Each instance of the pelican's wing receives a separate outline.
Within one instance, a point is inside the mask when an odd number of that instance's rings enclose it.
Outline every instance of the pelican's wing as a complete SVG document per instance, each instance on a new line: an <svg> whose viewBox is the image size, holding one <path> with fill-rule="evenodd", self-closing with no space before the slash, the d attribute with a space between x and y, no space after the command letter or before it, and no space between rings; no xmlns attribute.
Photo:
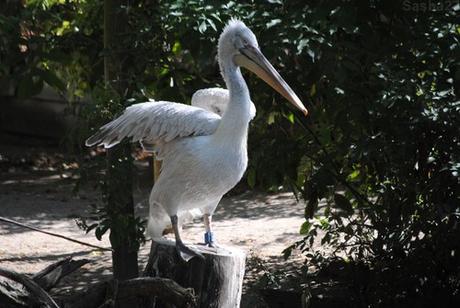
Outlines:
<svg viewBox="0 0 460 308"><path fill-rule="evenodd" d="M196 106L212 112L222 116L228 105L229 101L229 92L227 89L219 88L208 88L204 89L201 89L195 92L192 97L191 104L192 106ZM250 110L251 119L255 118L256 112L255 106L251 101Z"/></svg>
<svg viewBox="0 0 460 308"><path fill-rule="evenodd" d="M219 124L221 117L213 113L197 107L177 103L162 101L151 101L143 103L135 104L125 109L124 113L114 120L101 127L98 132L86 140L86 146L104 145L107 149L117 144L125 138L131 138L132 142L140 141L146 144L154 144L160 142L168 142L176 138L194 135L209 135L215 132Z"/></svg>

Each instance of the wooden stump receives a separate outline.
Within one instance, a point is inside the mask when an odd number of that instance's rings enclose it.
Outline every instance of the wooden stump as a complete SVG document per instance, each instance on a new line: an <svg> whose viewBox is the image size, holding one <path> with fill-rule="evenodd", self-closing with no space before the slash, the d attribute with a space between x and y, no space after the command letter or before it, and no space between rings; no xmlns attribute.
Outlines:
<svg viewBox="0 0 460 308"><path fill-rule="evenodd" d="M240 250L229 247L210 248L205 246L186 244L190 247L202 253L205 258L204 260L196 257L187 262L180 259L175 248L175 242L170 240L163 239L152 242L152 247L150 252L149 261L146 268L145 275L173 279L183 287L193 289L197 298L198 307L232 308L239 307L242 293L242 285L245 268L245 253Z"/></svg>

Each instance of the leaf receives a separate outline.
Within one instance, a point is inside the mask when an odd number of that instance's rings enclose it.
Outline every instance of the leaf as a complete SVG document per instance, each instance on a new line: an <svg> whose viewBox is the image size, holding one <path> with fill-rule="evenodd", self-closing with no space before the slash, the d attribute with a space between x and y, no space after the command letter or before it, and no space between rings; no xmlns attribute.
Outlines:
<svg viewBox="0 0 460 308"><path fill-rule="evenodd" d="M270 125L274 123L275 123L275 117L276 113L274 112L270 112L272 113L269 113L267 120L267 124Z"/></svg>
<svg viewBox="0 0 460 308"><path fill-rule="evenodd" d="M271 22L266 23L266 28L268 29L280 23L281 23L281 19L274 19L270 21Z"/></svg>
<svg viewBox="0 0 460 308"><path fill-rule="evenodd" d="M316 87L316 83L315 83L311 86L310 93L310 97L313 97L316 93L317 92Z"/></svg>
<svg viewBox="0 0 460 308"><path fill-rule="evenodd" d="M286 260L291 256L292 252L292 251L294 247L292 244L291 246L290 246L284 250L282 252L284 260Z"/></svg>
<svg viewBox="0 0 460 308"><path fill-rule="evenodd" d="M341 209L350 214L353 213L353 208L349 200L344 196L336 193L335 195L334 193L334 201L337 207Z"/></svg>
<svg viewBox="0 0 460 308"><path fill-rule="evenodd" d="M321 240L321 245L324 245L330 242L331 240L331 236L329 232L326 232L324 236Z"/></svg>
<svg viewBox="0 0 460 308"><path fill-rule="evenodd" d="M104 226L96 228L95 233L96 238L100 241L101 240L103 235L106 233L109 228L109 226L108 225L104 225Z"/></svg>
<svg viewBox="0 0 460 308"><path fill-rule="evenodd" d="M172 48L172 52L177 55L178 54L182 51L182 47L180 42L178 41L176 41L173 46Z"/></svg>
<svg viewBox="0 0 460 308"><path fill-rule="evenodd" d="M297 47L297 54L301 54L304 48L308 46L309 40L310 39L301 39L298 44Z"/></svg>
<svg viewBox="0 0 460 308"><path fill-rule="evenodd" d="M307 235L309 232L312 225L309 221L305 221L301 226L299 234L300 233L302 235Z"/></svg>
<svg viewBox="0 0 460 308"><path fill-rule="evenodd" d="M98 226L98 223L95 223L87 227L85 231L87 232L85 233L88 233L92 230Z"/></svg>
<svg viewBox="0 0 460 308"><path fill-rule="evenodd" d="M198 28L199 32L203 34L205 32L206 32L207 27L206 22L207 21L202 21Z"/></svg>
<svg viewBox="0 0 460 308"><path fill-rule="evenodd" d="M208 24L209 24L214 31L217 31L217 28L215 24L211 19L207 19Z"/></svg>
<svg viewBox="0 0 460 308"><path fill-rule="evenodd" d="M349 181L353 181L357 179L358 178L360 174L360 170L359 169L355 169L354 171L349 174L347 178Z"/></svg>
<svg viewBox="0 0 460 308"><path fill-rule="evenodd" d="M289 121L290 122L293 124L294 124L295 118L293 113L291 113L293 112L289 113L286 117Z"/></svg>

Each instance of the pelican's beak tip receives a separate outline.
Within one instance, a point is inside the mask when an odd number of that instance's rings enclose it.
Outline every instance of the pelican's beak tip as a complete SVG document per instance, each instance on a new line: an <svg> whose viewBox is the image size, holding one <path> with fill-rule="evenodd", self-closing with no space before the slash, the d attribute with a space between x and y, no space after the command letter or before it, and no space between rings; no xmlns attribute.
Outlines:
<svg viewBox="0 0 460 308"><path fill-rule="evenodd" d="M307 109L300 100L297 96L295 96L294 103L294 105L305 115L303 116L307 116L309 112L308 111Z"/></svg>

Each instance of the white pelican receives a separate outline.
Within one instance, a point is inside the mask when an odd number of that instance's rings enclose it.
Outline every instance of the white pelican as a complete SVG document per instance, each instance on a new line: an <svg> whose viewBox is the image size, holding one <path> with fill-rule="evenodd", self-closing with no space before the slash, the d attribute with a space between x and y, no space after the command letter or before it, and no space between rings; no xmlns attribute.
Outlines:
<svg viewBox="0 0 460 308"><path fill-rule="evenodd" d="M232 19L223 30L218 43L218 60L222 76L228 89L227 108L221 117L215 113L193 106L163 101L152 101L136 104L127 108L122 115L104 126L86 141L86 146L102 145L109 149L127 136L132 140L154 145L159 159L163 160L161 174L150 195L149 233L154 239L162 236L162 232L168 224L172 224L179 255L186 261L195 256L203 257L201 254L184 245L181 239L179 229L183 216L195 209L199 209L204 213L203 218L206 231L205 236L205 245L215 246L211 225L212 215L222 196L239 182L247 166L247 137L249 122L256 110L251 110L250 94L239 67L245 67L260 77L306 115L308 111L297 96L263 55L253 32L241 21Z"/></svg>

